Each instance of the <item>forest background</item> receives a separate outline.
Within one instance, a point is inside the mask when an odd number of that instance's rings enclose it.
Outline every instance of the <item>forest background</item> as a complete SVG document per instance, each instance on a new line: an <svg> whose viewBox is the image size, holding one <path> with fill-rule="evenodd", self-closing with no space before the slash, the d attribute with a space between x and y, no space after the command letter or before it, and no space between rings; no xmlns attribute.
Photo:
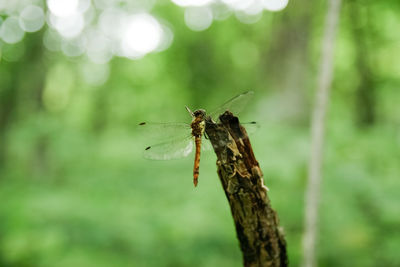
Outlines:
<svg viewBox="0 0 400 267"><path fill-rule="evenodd" d="M321 51L321 41L327 5L326 1L251 0L247 1L173 0L134 1L78 0L0 0L0 266L242 266L241 255L228 205L217 177L214 153L204 153L201 161L199 187L193 188L191 175L193 158L164 162L143 160L142 151L152 141L136 130L140 121L191 121L184 106L211 110L242 91L253 90L256 96L240 118L244 121L257 121L262 127L250 137L263 173L273 208L278 212L287 240L290 266L299 266L301 262L305 191L310 147L310 122ZM335 46L334 75L327 117L319 220L318 261L320 266L400 266L400 107L400 2L396 0L382 1L343 0Z"/></svg>

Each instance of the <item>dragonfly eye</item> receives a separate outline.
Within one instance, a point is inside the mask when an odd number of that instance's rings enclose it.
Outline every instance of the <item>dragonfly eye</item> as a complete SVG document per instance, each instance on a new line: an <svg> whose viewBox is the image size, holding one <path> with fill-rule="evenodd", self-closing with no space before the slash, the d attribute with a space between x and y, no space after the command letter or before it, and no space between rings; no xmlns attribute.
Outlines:
<svg viewBox="0 0 400 267"><path fill-rule="evenodd" d="M194 111L194 113L192 113L196 116L194 117L205 117L206 113L205 110L201 109Z"/></svg>

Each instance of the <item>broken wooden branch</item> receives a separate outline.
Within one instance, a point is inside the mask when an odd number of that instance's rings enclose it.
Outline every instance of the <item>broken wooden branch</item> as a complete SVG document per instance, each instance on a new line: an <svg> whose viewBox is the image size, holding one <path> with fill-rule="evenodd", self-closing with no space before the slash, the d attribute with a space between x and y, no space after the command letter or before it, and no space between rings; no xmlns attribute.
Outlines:
<svg viewBox="0 0 400 267"><path fill-rule="evenodd" d="M279 266L287 266L288 264L285 239L279 227L279 220L277 214L272 208L267 193L267 189L263 183L263 176L258 163L255 157L246 131L240 124L238 118L234 116L231 112L227 111L220 116L220 123L213 122L211 118L207 118L205 131L212 144L217 157L217 171L230 206L236 229L237 235L243 255L244 266L274 267Z"/></svg>

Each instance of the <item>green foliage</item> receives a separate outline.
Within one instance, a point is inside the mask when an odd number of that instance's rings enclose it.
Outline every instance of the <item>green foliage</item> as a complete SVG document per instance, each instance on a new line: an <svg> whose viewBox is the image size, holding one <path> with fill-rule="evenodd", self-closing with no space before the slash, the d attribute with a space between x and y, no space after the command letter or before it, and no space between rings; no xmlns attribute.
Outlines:
<svg viewBox="0 0 400 267"><path fill-rule="evenodd" d="M255 91L255 98L241 117L242 121L259 121L262 127L251 138L255 153L263 171L273 207L278 213L286 235L291 266L300 265L304 207L303 203L309 151L309 114L320 47L320 36L325 7L319 4L311 11L289 5L282 13L265 13L256 24L242 24L233 16L215 23L204 32L192 32L184 25L182 8L169 4L157 4L153 11L168 21L174 33L174 41L167 50L136 60L114 58L107 64L99 66L88 62L84 57L68 58L42 48L42 32L27 34L24 40L16 44L1 44L0 55L0 266L241 266L241 255L228 205L215 172L215 157L212 152L202 154L198 188L194 189L191 178L193 158L163 162L145 160L140 153L152 141L137 132L136 127L140 121L191 121L184 107L212 109L238 93L251 89ZM396 1L373 3L367 8L360 0L344 5L337 44L335 74L327 126L318 252L320 266L400 266L400 231L400 197L400 109L398 36L396 32L400 23ZM370 22L359 21L358 32L366 44L368 73L372 76L375 122L357 122L359 86L365 75L357 60L360 50L359 39L355 38L350 8L358 8L370 15Z"/></svg>

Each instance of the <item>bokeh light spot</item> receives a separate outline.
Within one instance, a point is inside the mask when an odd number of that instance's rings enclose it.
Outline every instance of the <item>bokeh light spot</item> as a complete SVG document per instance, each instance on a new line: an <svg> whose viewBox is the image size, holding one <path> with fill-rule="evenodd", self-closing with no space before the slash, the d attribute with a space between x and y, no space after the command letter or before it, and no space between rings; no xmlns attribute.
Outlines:
<svg viewBox="0 0 400 267"><path fill-rule="evenodd" d="M132 58L140 57L156 49L159 45L163 35L162 29L159 23L155 18L148 14L137 14L139 15L134 15L128 18L128 22L122 36L122 49L124 54L128 57L134 57Z"/></svg>
<svg viewBox="0 0 400 267"><path fill-rule="evenodd" d="M188 7L190 8L186 8L184 15L186 25L192 30L195 31L201 31L205 30L211 26L213 19L212 10L208 7Z"/></svg>
<svg viewBox="0 0 400 267"><path fill-rule="evenodd" d="M155 51L159 52L162 51L163 51L169 48L173 41L174 37L172 30L168 27L164 25L161 25L163 33L162 36L162 38L159 45Z"/></svg>
<svg viewBox="0 0 400 267"><path fill-rule="evenodd" d="M22 29L27 32L35 32L39 30L43 27L45 21L44 14L42 8L34 5L29 5L24 8L20 14L19 20L19 24Z"/></svg>
<svg viewBox="0 0 400 267"><path fill-rule="evenodd" d="M100 31L92 30L93 31L89 31L86 35L87 38L86 51L88 57L92 62L100 64L102 63L106 63L112 58L112 54L110 40L101 33Z"/></svg>
<svg viewBox="0 0 400 267"><path fill-rule="evenodd" d="M19 25L19 21L18 18L14 17L9 17L1 24L0 31L0 36L6 43L13 44L18 42L22 40L24 36L24 32Z"/></svg>
<svg viewBox="0 0 400 267"><path fill-rule="evenodd" d="M71 16L65 17L58 17L52 16L50 17L52 26L58 31L61 36L65 38L70 39L77 37L82 31L83 30L85 25L84 20L84 18L82 14L77 13L77 14Z"/></svg>
<svg viewBox="0 0 400 267"><path fill-rule="evenodd" d="M182 6L204 6L209 4L214 1L212 0L173 0L171 1L177 5Z"/></svg>
<svg viewBox="0 0 400 267"><path fill-rule="evenodd" d="M48 50L53 51L60 51L61 47L61 43L62 41L60 36L59 35L56 31L48 28L44 34L43 41L44 45Z"/></svg>
<svg viewBox="0 0 400 267"><path fill-rule="evenodd" d="M89 0L79 0L79 2L77 8L78 12L83 13L87 11L88 11L91 6L91 1Z"/></svg>
<svg viewBox="0 0 400 267"><path fill-rule="evenodd" d="M110 71L109 66L108 64L98 64L90 62L87 62L81 65L81 74L83 79L88 85L95 86L99 86L104 84L108 79Z"/></svg>
<svg viewBox="0 0 400 267"><path fill-rule="evenodd" d="M55 15L59 17L63 17L70 16L77 12L79 4L79 0L47 0L47 4L50 11Z"/></svg>
<svg viewBox="0 0 400 267"><path fill-rule="evenodd" d="M283 9L287 6L288 2L288 0L263 0L263 5L266 10L273 11L279 11Z"/></svg>
<svg viewBox="0 0 400 267"><path fill-rule="evenodd" d="M82 38L75 38L77 39L66 40L62 43L61 48L63 52L66 56L72 57L76 57L82 55L85 51L85 42L86 40Z"/></svg>
<svg viewBox="0 0 400 267"><path fill-rule="evenodd" d="M224 2L233 9L236 10L243 10L251 6L257 0L223 0L223 2Z"/></svg>
<svg viewBox="0 0 400 267"><path fill-rule="evenodd" d="M219 3L214 5L213 5L212 9L213 19L216 20L224 20L228 18L232 13L232 10L227 6L221 3Z"/></svg>
<svg viewBox="0 0 400 267"><path fill-rule="evenodd" d="M243 12L249 15L257 15L263 11L263 6L261 0L256 0L258 1L255 1L250 5L243 10Z"/></svg>
<svg viewBox="0 0 400 267"><path fill-rule="evenodd" d="M247 24L252 24L258 22L262 17L262 12L261 12L254 14L249 14L244 11L237 11L235 14L236 18L241 22Z"/></svg>

